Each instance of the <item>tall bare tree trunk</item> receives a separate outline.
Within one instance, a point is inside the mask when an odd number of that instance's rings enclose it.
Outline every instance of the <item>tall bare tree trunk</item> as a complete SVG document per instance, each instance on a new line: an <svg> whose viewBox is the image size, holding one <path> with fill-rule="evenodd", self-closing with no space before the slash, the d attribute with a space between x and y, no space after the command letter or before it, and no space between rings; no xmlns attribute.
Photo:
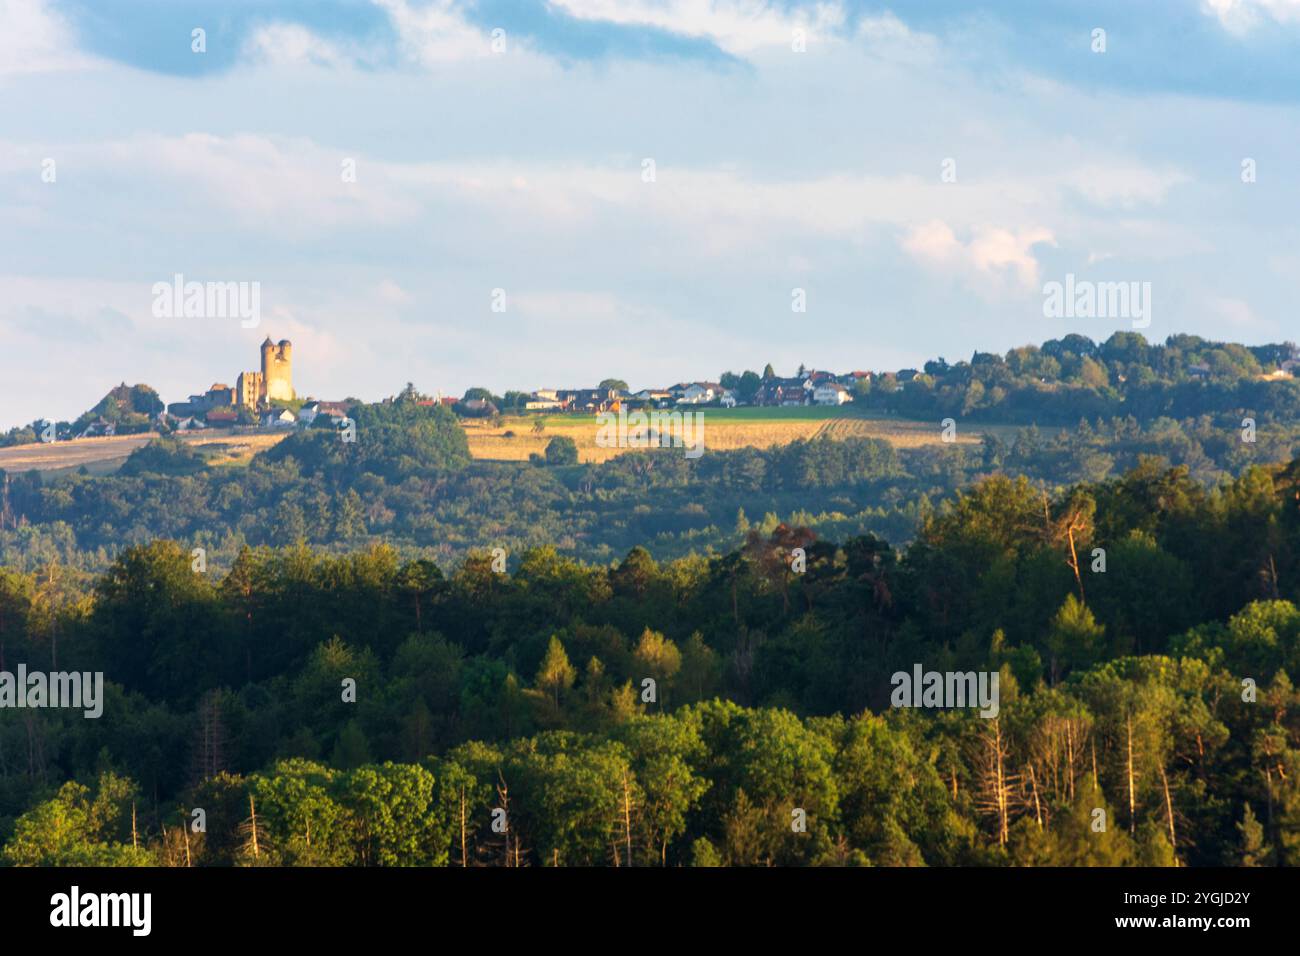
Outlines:
<svg viewBox="0 0 1300 956"><path fill-rule="evenodd" d="M1160 767L1160 772L1165 800L1169 832L1171 846L1176 853L1177 848L1175 828L1175 824L1169 787L1165 768L1162 763Z"/></svg>
<svg viewBox="0 0 1300 956"><path fill-rule="evenodd" d="M1067 534L1070 551L1070 566L1074 573L1079 590L1081 602L1085 602L1084 587L1082 581L1075 543L1074 534L1077 529L1073 521L1067 528Z"/></svg>
<svg viewBox="0 0 1300 956"><path fill-rule="evenodd" d="M467 867L466 813L466 805L464 787L462 784L460 795L460 840L462 868Z"/></svg>
<svg viewBox="0 0 1300 956"><path fill-rule="evenodd" d="M1042 813L1036 781L1036 776L1033 763L1031 761L1028 766L1032 793L1035 809L1036 820L1041 829L1043 825L1043 820Z"/></svg>
<svg viewBox="0 0 1300 956"><path fill-rule="evenodd" d="M630 789L627 776L627 771L624 769L623 778L624 804L624 820L626 840L626 844L627 866L632 867L632 842L630 830Z"/></svg>
<svg viewBox="0 0 1300 956"><path fill-rule="evenodd" d="M1067 720L1065 725L1066 733L1069 800L1072 802L1074 798L1075 785L1074 772L1074 755L1073 720Z"/></svg>
<svg viewBox="0 0 1300 956"><path fill-rule="evenodd" d="M1018 785L1018 775L1008 773L1006 765L1008 755L1001 729L1001 721L995 718L989 721L982 721L977 750L974 756L977 769L977 783L973 795L982 813L996 819L999 845L1005 845L1009 838L1009 820L1011 809L1011 790L1013 785Z"/></svg>
<svg viewBox="0 0 1300 956"><path fill-rule="evenodd" d="M1130 833L1135 834L1135 773L1133 760L1132 737L1132 723L1131 712L1126 717L1126 747L1127 751L1126 768L1128 791L1128 799L1130 815Z"/></svg>
<svg viewBox="0 0 1300 956"><path fill-rule="evenodd" d="M999 843L1004 847L1009 837L1008 810L1005 775L1004 770L1001 729L999 721L995 721L996 728L997 753L996 758L998 793L998 808L1000 824Z"/></svg>
<svg viewBox="0 0 1300 956"><path fill-rule="evenodd" d="M250 806L251 834L251 842L254 858L258 859L260 855L254 799L251 792L249 796Z"/></svg>

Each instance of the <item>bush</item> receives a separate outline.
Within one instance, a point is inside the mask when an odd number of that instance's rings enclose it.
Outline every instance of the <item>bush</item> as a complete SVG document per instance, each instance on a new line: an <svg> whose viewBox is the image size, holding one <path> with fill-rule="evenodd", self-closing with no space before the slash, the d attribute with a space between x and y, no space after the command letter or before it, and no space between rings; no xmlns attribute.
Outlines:
<svg viewBox="0 0 1300 956"><path fill-rule="evenodd" d="M555 466L578 464L578 453L576 444L572 438L565 436L557 436L550 441L546 447L545 454L547 464Z"/></svg>

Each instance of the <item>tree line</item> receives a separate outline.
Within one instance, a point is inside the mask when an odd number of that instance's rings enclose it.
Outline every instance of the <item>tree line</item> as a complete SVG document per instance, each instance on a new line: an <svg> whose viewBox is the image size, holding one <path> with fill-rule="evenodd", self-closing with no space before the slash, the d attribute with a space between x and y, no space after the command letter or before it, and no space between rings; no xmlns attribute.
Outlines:
<svg viewBox="0 0 1300 956"><path fill-rule="evenodd" d="M228 572L196 572L192 552L170 540L126 548L103 575L81 578L59 567L0 571L0 662L52 669L104 670L109 686L102 720L62 711L0 711L0 835L10 862L50 861L64 851L118 853L132 805L132 854L176 863L187 839L190 863L240 863L254 812L269 863L727 863L1294 863L1300 831L1300 703L1293 688L1300 660L1300 464L1252 469L1214 489L1150 459L1124 476L1049 494L1024 478L990 477L933 508L906 549L869 534L834 543L801 526L749 527L736 550L661 562L641 547L608 564L585 564L546 546L511 555L475 552L450 571L382 545L338 556L300 545L242 549ZM891 675L919 663L934 671L997 671L1003 700L997 717L891 708ZM372 793L410 793L407 822L379 819L391 802ZM181 826L195 806L209 814L205 838ZM670 834L653 809L663 800L680 809ZM512 828L497 832L491 811L505 807ZM383 827L404 851L385 856Z"/></svg>

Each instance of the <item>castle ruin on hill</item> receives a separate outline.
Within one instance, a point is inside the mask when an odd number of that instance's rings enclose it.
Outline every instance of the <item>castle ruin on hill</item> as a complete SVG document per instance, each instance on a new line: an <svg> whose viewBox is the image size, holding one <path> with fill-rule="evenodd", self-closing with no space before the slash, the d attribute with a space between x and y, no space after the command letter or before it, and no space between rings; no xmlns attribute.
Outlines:
<svg viewBox="0 0 1300 956"><path fill-rule="evenodd" d="M292 401L295 395L292 385L292 343L286 339L274 344L268 336L261 346L261 371L243 371L238 377L235 391L237 404L254 409L264 407L273 399Z"/></svg>
<svg viewBox="0 0 1300 956"><path fill-rule="evenodd" d="M268 336L261 346L261 366L259 371L244 371L239 374L234 388L222 383L215 383L203 394L191 395L188 401L168 405L168 413L179 418L202 416L212 423L219 421L235 421L241 407L255 412L267 409L274 400L293 401L296 397L292 382L292 344L288 339L275 343Z"/></svg>

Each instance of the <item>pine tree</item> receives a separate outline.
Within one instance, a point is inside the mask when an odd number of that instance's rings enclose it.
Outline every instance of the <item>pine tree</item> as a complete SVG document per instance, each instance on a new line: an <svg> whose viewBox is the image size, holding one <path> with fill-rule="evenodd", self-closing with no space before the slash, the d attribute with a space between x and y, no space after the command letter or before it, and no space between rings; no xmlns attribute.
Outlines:
<svg viewBox="0 0 1300 956"><path fill-rule="evenodd" d="M547 651L535 679L536 686L550 696L556 712L560 710L561 696L571 688L576 678L576 672L569 661L562 644L554 634L550 639Z"/></svg>
<svg viewBox="0 0 1300 956"><path fill-rule="evenodd" d="M1240 865L1244 867L1254 867L1270 865L1270 852L1265 843L1263 827L1255 816L1249 802L1245 802L1243 820L1235 826L1241 836Z"/></svg>

